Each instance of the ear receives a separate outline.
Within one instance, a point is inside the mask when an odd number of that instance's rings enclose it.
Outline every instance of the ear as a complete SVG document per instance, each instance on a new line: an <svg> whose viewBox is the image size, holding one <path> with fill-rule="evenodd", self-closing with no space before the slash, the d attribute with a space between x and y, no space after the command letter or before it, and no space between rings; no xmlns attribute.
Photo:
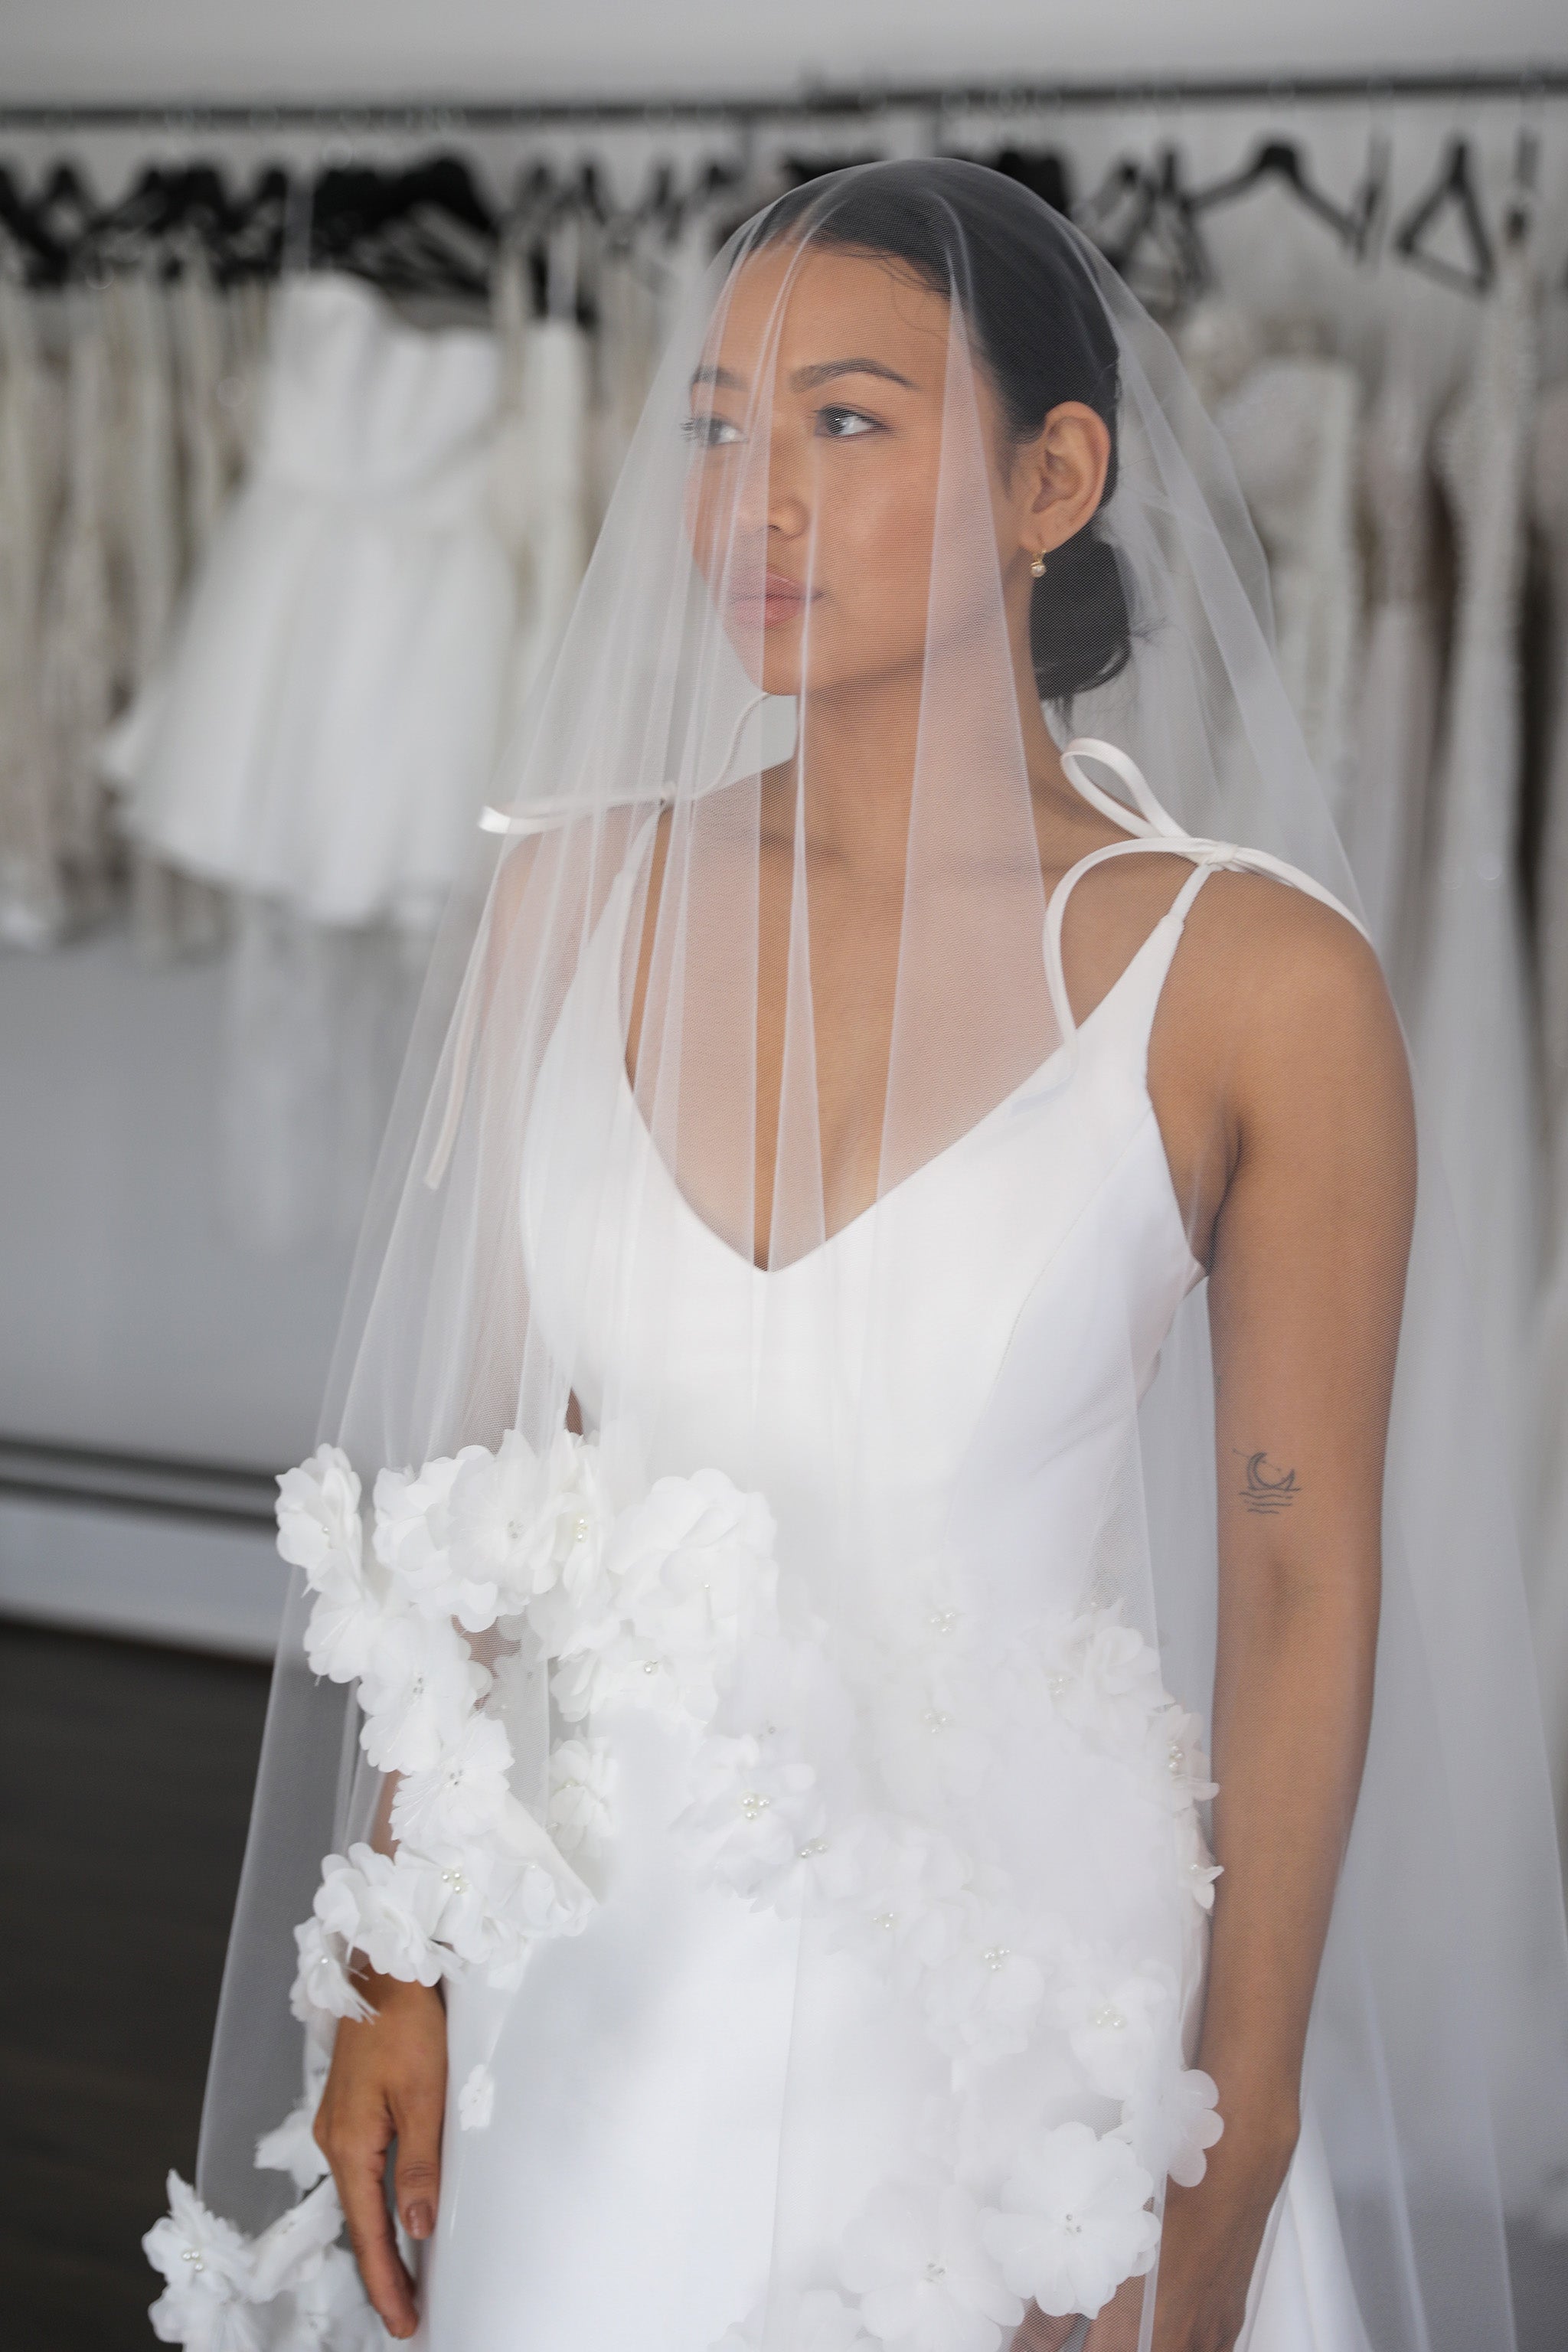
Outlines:
<svg viewBox="0 0 1568 2352"><path fill-rule="evenodd" d="M1090 520L1100 504L1110 463L1111 436L1104 421L1084 403L1066 401L1048 412L1040 434L1018 453L1026 509L1025 531L1031 552L1049 552L1070 539Z"/></svg>

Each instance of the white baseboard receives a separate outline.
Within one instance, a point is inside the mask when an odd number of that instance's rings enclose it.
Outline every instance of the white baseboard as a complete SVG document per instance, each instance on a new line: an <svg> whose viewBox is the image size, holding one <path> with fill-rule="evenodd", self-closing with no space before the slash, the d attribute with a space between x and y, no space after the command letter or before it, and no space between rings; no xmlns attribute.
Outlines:
<svg viewBox="0 0 1568 2352"><path fill-rule="evenodd" d="M269 1658L274 1652L289 1577L268 1530L113 1506L0 1494L0 1614L71 1628L240 1656Z"/></svg>

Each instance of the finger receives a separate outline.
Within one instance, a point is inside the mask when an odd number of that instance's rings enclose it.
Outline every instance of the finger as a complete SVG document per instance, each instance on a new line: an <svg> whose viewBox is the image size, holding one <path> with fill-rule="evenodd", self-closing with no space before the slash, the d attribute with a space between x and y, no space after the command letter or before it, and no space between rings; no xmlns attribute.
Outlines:
<svg viewBox="0 0 1568 2352"><path fill-rule="evenodd" d="M1043 2314L1037 2305L1031 2305L1013 2341L1011 2352L1059 2352L1079 2325L1079 2317L1072 2315L1059 2317Z"/></svg>
<svg viewBox="0 0 1568 2352"><path fill-rule="evenodd" d="M414 2241L428 2239L434 2231L438 2204L444 2099L433 2087L405 2094L395 2101L394 2111L397 2137L395 2179L396 2207L405 2230Z"/></svg>
<svg viewBox="0 0 1568 2352"><path fill-rule="evenodd" d="M413 2283L397 2252L384 2193L384 2135L380 2148L364 2140L355 2154L339 2158L333 2168L351 2246L369 2300L390 2334L398 2339L413 2335L417 2320Z"/></svg>
<svg viewBox="0 0 1568 2352"><path fill-rule="evenodd" d="M1116 2294L1090 2326L1084 2342L1084 2352L1138 2352L1147 2281L1140 2276L1125 2280Z"/></svg>

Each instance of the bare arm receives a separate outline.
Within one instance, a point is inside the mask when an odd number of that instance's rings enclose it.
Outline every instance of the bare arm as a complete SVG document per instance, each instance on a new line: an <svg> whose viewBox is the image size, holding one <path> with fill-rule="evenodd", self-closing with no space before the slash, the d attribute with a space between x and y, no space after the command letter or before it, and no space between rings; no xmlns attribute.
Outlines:
<svg viewBox="0 0 1568 2352"><path fill-rule="evenodd" d="M1380 1593L1383 1463L1415 1192L1414 1124L1403 1045L1372 956L1346 929L1326 929L1315 911L1238 1038L1229 1087L1235 1163L1215 1225L1209 1306L1215 1354L1220 1572L1215 1725L1216 1891L1208 1991L1199 2062L1215 2079L1226 2131L1199 2189L1170 2191L1171 2242L1163 2284L1175 2309L1200 2299L1199 2270L1229 2272L1237 2327L1257 2246L1296 2140L1302 2049L1337 1877L1354 1807L1369 1728ZM1217 2260L1216 2232L1235 2244L1234 2263Z"/></svg>
<svg viewBox="0 0 1568 2352"><path fill-rule="evenodd" d="M1244 882L1222 899L1218 881L1205 893L1166 993L1167 1050L1151 1062L1151 1080L1180 1192L1210 1265L1219 1508L1219 1594L1215 1728L1216 1886L1207 2000L1197 2063L1215 2078L1225 2129L1197 2188L1168 2187L1153 2352L1226 2352L1237 2342L1263 2231L1297 2142L1303 2047L1323 1943L1366 1750L1379 1608L1384 1454L1415 1192L1415 1138L1408 1075L1398 1028L1372 954L1339 918L1269 886ZM1128 2352L1138 2344L1142 2283L1132 2281L1089 2332L1089 2352ZM1037 2322L1027 2345L1053 2346Z"/></svg>

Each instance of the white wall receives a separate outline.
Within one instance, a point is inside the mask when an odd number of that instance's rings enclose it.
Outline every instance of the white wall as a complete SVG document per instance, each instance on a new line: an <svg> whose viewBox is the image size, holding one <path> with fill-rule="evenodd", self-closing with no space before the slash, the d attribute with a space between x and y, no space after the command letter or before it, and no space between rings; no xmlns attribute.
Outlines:
<svg viewBox="0 0 1568 2352"><path fill-rule="evenodd" d="M790 88L807 73L843 79L1237 71L1256 68L1449 65L1457 60L1509 62L1564 57L1568 42L1561 0L5 0L0 10L0 93L13 101L76 97L511 94Z"/></svg>

